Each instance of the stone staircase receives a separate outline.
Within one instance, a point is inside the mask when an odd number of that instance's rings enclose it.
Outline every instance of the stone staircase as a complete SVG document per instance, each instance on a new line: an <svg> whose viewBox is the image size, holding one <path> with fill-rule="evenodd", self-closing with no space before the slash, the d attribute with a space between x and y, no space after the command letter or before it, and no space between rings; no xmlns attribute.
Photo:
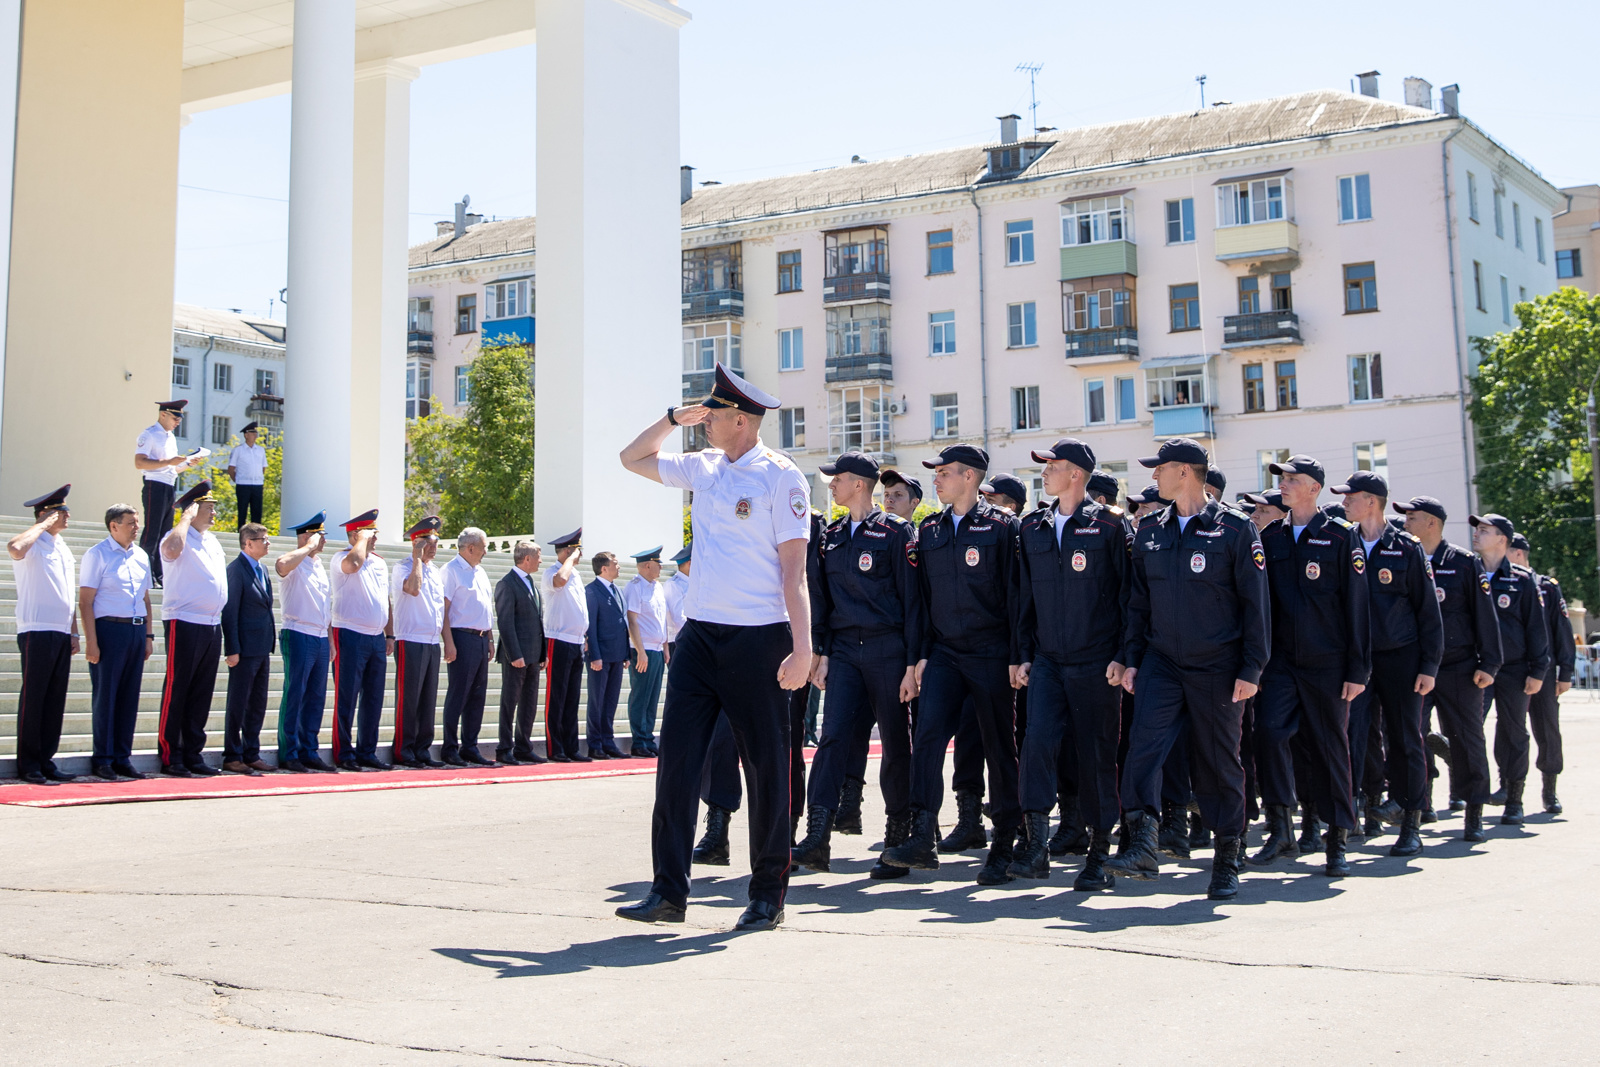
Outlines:
<svg viewBox="0 0 1600 1067"><path fill-rule="evenodd" d="M0 550L0 777L15 776L16 716L21 680L20 656L15 642L17 593L12 559ZM91 681L88 663L81 653L72 660L63 731L56 764L71 773L87 774L92 750ZM159 625L156 646L145 666L134 743L134 766L147 771L158 769L157 734L166 658ZM208 763L220 764L226 701L227 667L220 662L207 733ZM273 656L267 710L262 732L262 748L268 762L275 761L275 741L283 675L280 656ZM87 550L105 536L104 526L88 514L76 516L62 536L80 564ZM500 668L492 663L480 747L490 756L497 741ZM511 548L518 537L493 537L483 564L492 585L511 569ZM390 659L380 738L380 755L393 738L394 660ZM629 733L626 710L629 681L625 671L615 728L625 751ZM8 540L32 525L28 518L0 516L0 543ZM330 745L334 696L330 679L321 737L324 750ZM294 547L293 534L275 536L267 564ZM392 566L410 552L407 545L386 545L378 551ZM217 535L229 560L238 554L237 534L226 532ZM625 585L636 574L633 560L623 557L619 585ZM443 542L434 563L442 565L455 555L453 542ZM542 706L533 731L537 750L544 751ZM442 665L436 716L442 716L447 680ZM334 529L321 559L330 561L341 531ZM586 584L595 579L587 554L578 569ZM281 629L281 581L274 576L275 604ZM161 589L152 590L152 604L157 620L161 619ZM434 756L438 755L443 719L437 719ZM579 700L579 730L582 737L586 700ZM663 579L671 574L674 566L664 564ZM544 563L553 562L553 554L546 548Z"/></svg>

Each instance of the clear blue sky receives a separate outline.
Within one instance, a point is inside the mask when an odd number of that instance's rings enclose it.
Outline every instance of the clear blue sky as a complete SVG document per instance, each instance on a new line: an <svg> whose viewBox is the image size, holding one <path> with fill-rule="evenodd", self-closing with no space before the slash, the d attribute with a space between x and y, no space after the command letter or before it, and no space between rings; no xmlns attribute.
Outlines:
<svg viewBox="0 0 1600 1067"><path fill-rule="evenodd" d="M1207 74L1206 100L1247 100L1319 88L1349 88L1352 73L1377 68L1382 98L1401 101L1405 76L1461 85L1461 110L1559 186L1600 182L1600 114L1589 47L1600 28L1600 3L1556 2L1525 8L1478 2L1398 6L1379 16L1366 4L1210 6L1161 2L1111 7L1024 0L955 3L948 0L814 0L793 4L727 0L683 0L695 19L681 31L682 160L697 167L697 178L736 181L845 163L854 154L875 159L991 140L998 134L993 117L1013 110L1028 119L1028 80L1016 65L1038 62L1038 123L1063 128L1191 109L1199 102L1194 76ZM176 298L189 303L263 311L285 282L289 123L287 96L200 114L182 135ZM424 241L462 193L471 193L473 208L495 218L534 213L535 59L532 47L427 67L412 87L411 240Z"/></svg>

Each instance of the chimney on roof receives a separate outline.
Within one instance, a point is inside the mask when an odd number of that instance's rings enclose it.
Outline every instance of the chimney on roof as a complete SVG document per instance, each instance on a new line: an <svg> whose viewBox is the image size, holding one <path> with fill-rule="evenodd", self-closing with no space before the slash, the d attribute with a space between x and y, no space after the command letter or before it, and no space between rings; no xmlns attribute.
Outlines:
<svg viewBox="0 0 1600 1067"><path fill-rule="evenodd" d="M484 217L482 214L470 213L465 214L465 222L467 229L484 221Z"/></svg>
<svg viewBox="0 0 1600 1067"><path fill-rule="evenodd" d="M1431 83L1424 79L1416 77L1406 77L1404 81L1405 101L1407 105L1428 110L1433 110L1432 89Z"/></svg>
<svg viewBox="0 0 1600 1067"><path fill-rule="evenodd" d="M689 165L681 165L680 170L680 204L688 201L693 193L693 174L695 168Z"/></svg>
<svg viewBox="0 0 1600 1067"><path fill-rule="evenodd" d="M465 233L467 224L467 215L466 210L470 203L470 195L464 194L461 200L454 205L454 219L453 234L458 237Z"/></svg>
<svg viewBox="0 0 1600 1067"><path fill-rule="evenodd" d="M1000 140L1002 144L1016 144L1018 131L1019 116L1014 113L998 117L1001 124L1001 136Z"/></svg>
<svg viewBox="0 0 1600 1067"><path fill-rule="evenodd" d="M1359 84L1359 91L1361 95L1377 98L1379 94L1377 80L1380 72L1371 69L1371 71L1356 74Z"/></svg>
<svg viewBox="0 0 1600 1067"><path fill-rule="evenodd" d="M1445 114L1452 117L1459 117L1459 84L1453 83L1441 88L1441 111Z"/></svg>
<svg viewBox="0 0 1600 1067"><path fill-rule="evenodd" d="M455 231L455 222L448 220L438 220L436 223L436 236L440 236L453 235Z"/></svg>

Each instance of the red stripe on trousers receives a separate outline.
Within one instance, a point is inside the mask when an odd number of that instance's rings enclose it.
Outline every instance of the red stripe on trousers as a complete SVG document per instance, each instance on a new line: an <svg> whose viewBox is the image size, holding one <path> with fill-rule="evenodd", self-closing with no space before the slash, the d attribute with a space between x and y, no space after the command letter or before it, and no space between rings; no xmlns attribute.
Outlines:
<svg viewBox="0 0 1600 1067"><path fill-rule="evenodd" d="M545 693L546 691L545 720L547 748L546 757L549 758L555 751L552 737L550 719L550 702L553 677L553 665L555 641L553 638L547 638L546 677Z"/></svg>
<svg viewBox="0 0 1600 1067"><path fill-rule="evenodd" d="M166 651L166 671L163 696L158 727L158 745L162 766L171 766L171 755L167 735L167 727L173 683L175 657L174 652L176 620L167 620Z"/></svg>
<svg viewBox="0 0 1600 1067"><path fill-rule="evenodd" d="M339 641L337 637L337 628L330 627L330 636L333 652L333 671L335 686L335 720L332 731L331 744L332 756L336 766L339 761L341 752L340 739L341 729L339 699L341 692L339 681L340 666L342 658L338 653ZM354 722L352 717L352 731L354 728Z"/></svg>
<svg viewBox="0 0 1600 1067"><path fill-rule="evenodd" d="M403 738L405 673L404 662L404 643L397 640L397 653L396 717L393 752L397 761L405 755L402 750Z"/></svg>

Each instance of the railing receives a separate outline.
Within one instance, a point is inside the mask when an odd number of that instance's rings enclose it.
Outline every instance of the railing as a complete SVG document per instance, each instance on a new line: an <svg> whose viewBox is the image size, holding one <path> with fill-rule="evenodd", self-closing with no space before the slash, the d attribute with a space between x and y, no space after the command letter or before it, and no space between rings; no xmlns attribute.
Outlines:
<svg viewBox="0 0 1600 1067"><path fill-rule="evenodd" d="M852 381L873 380L891 381L893 377L891 356L887 353L866 355L828 356L825 360L825 381L829 383Z"/></svg>
<svg viewBox="0 0 1600 1067"><path fill-rule="evenodd" d="M1224 346L1272 341L1279 341L1287 343L1301 343L1301 339L1297 314L1290 310L1284 310L1224 316Z"/></svg>
<svg viewBox="0 0 1600 1067"><path fill-rule="evenodd" d="M254 418L264 415L283 415L283 397L266 394L257 394L252 396L246 409L246 414Z"/></svg>
<svg viewBox="0 0 1600 1067"><path fill-rule="evenodd" d="M1123 355L1136 358L1139 352L1136 327L1114 327L1069 332L1065 333L1065 353L1067 358L1112 355Z"/></svg>
<svg viewBox="0 0 1600 1067"><path fill-rule="evenodd" d="M1573 688L1593 692L1600 691L1600 644L1577 645L1575 667L1573 673Z"/></svg>
<svg viewBox="0 0 1600 1067"><path fill-rule="evenodd" d="M732 289L724 289L682 294L681 306L682 317L686 319L712 317L717 318L726 318L730 316L742 316L744 304L742 290Z"/></svg>
<svg viewBox="0 0 1600 1067"><path fill-rule="evenodd" d="M407 354L432 354L434 350L433 345L433 334L431 330L412 330L408 332L407 343Z"/></svg>
<svg viewBox="0 0 1600 1067"><path fill-rule="evenodd" d="M890 276L888 272L871 272L824 278L823 299L825 303L858 300L886 300L890 298Z"/></svg>

